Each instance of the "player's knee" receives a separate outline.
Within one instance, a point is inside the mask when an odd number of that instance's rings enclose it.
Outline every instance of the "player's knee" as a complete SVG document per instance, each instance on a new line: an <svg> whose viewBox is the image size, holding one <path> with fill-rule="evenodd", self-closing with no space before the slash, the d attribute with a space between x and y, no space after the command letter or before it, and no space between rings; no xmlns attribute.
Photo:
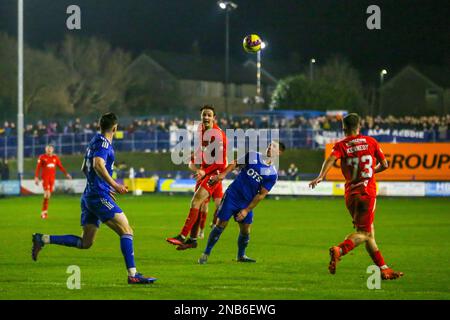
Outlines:
<svg viewBox="0 0 450 320"><path fill-rule="evenodd" d="M203 201L197 197L194 197L191 201L191 207L193 208L197 208L198 210L201 206Z"/></svg>
<svg viewBox="0 0 450 320"><path fill-rule="evenodd" d="M228 223L228 221L223 221L219 220L216 225L221 228L224 229L225 229Z"/></svg>
<svg viewBox="0 0 450 320"><path fill-rule="evenodd" d="M245 236L250 235L250 226L245 224L240 224L240 233Z"/></svg>
<svg viewBox="0 0 450 320"><path fill-rule="evenodd" d="M91 248L94 242L94 240L88 239L84 240L83 239L81 249L87 249Z"/></svg>
<svg viewBox="0 0 450 320"><path fill-rule="evenodd" d="M123 234L127 234L132 236L134 235L133 228L132 230L131 226L127 225L128 226L125 226L123 230Z"/></svg>

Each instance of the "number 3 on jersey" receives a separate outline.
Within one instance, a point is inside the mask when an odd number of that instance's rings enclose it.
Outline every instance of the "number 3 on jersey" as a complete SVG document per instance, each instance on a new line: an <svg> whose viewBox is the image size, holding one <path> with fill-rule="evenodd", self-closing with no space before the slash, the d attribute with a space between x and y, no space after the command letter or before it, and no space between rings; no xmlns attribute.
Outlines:
<svg viewBox="0 0 450 320"><path fill-rule="evenodd" d="M371 178L373 175L373 170L372 168L373 160L371 155L364 155L360 158L356 157L352 158L347 158L347 165L349 166L353 166L352 180L355 180L359 178L358 175L359 171L360 173L360 177L363 178ZM364 164L364 168L360 171L359 163Z"/></svg>

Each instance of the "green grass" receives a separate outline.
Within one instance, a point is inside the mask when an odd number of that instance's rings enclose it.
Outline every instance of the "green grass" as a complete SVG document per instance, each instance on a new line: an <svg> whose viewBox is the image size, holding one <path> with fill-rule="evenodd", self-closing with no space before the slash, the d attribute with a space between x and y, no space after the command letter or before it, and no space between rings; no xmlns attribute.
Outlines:
<svg viewBox="0 0 450 320"><path fill-rule="evenodd" d="M79 197L55 195L50 202L50 218L44 222L39 216L41 197L8 198L0 200L2 219L0 226L0 299L450 299L449 259L450 255L450 202L446 199L378 199L376 225L378 243L388 264L406 273L401 280L382 282L382 290L369 290L366 286L367 277L366 268L373 263L361 246L343 259L334 277L327 272L329 246L338 243L352 230L350 217L345 210L342 198L267 199L256 210L250 244L247 253L258 260L256 264L239 264L235 262L237 230L236 224L232 222L214 249L207 265L198 265L196 261L205 245L206 240L201 241L198 249L180 252L164 241L165 237L175 235L179 230L186 217L189 200L186 196L164 196L122 197L119 201L135 230L135 251L138 268L148 275L156 276L159 280L153 286L130 286L126 284L126 274L117 236L105 226L101 227L95 245L87 251L57 246L45 246L37 263L30 259L31 237L32 231L56 234L79 234ZM69 265L78 265L81 269L81 290L69 290L66 286L67 277L66 270Z"/></svg>
<svg viewBox="0 0 450 320"><path fill-rule="evenodd" d="M172 162L170 153L160 153L128 152L116 152L116 158L120 161L124 161L129 167L132 166L136 169L143 167L149 171L171 171L188 170L187 165L176 165ZM324 157L324 150L297 149L293 149L286 151L280 159L281 168L287 170L290 163L294 163L299 167L300 173L311 173L319 171ZM61 159L64 166L69 172L81 175L80 171L83 155L62 155ZM36 165L36 158L26 158L24 164L25 178L33 178L34 172ZM11 159L10 163L11 177L17 177L17 162ZM62 173L58 172L58 176L63 177Z"/></svg>

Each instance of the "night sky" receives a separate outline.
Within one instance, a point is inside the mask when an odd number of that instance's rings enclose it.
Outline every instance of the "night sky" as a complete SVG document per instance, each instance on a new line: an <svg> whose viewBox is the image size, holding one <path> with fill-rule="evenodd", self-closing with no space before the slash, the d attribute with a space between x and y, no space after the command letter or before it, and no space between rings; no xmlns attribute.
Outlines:
<svg viewBox="0 0 450 320"><path fill-rule="evenodd" d="M319 62L336 53L346 56L360 71L377 70L382 68L397 69L408 63L448 65L450 61L450 2L433 0L391 0L387 1L339 0L234 0L240 6L231 15L231 53L233 58L243 61L247 57L241 46L242 38L249 33L256 33L270 43L263 56L277 60L288 59L291 53L298 53L304 62L314 56ZM43 47L47 43L58 42L68 33L83 35L95 35L136 54L152 49L183 52L189 52L194 41L198 41L202 53L223 57L225 16L214 0L29 0L25 0L25 41L33 47ZM16 35L16 0L0 0L0 30ZM82 31L68 31L65 26L67 7L70 3L80 5L82 13ZM371 4L380 5L382 12L382 30L369 31L366 27L366 8Z"/></svg>

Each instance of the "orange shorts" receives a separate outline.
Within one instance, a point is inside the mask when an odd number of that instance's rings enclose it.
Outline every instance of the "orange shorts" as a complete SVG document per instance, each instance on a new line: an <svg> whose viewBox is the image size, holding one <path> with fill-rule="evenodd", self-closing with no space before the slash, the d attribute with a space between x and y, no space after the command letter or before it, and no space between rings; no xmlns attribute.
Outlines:
<svg viewBox="0 0 450 320"><path fill-rule="evenodd" d="M352 217L354 226L358 229L368 232L372 232L372 226L374 219L376 204L376 197L371 196L366 194L354 194L345 197L346 205L349 212Z"/></svg>
<svg viewBox="0 0 450 320"><path fill-rule="evenodd" d="M201 180L196 183L195 190L196 191L201 187L203 187L209 194L208 202L211 197L214 199L223 197L223 191L222 182L218 182L213 185L208 184L210 177L218 174L214 173L213 174L209 174L204 176Z"/></svg>

